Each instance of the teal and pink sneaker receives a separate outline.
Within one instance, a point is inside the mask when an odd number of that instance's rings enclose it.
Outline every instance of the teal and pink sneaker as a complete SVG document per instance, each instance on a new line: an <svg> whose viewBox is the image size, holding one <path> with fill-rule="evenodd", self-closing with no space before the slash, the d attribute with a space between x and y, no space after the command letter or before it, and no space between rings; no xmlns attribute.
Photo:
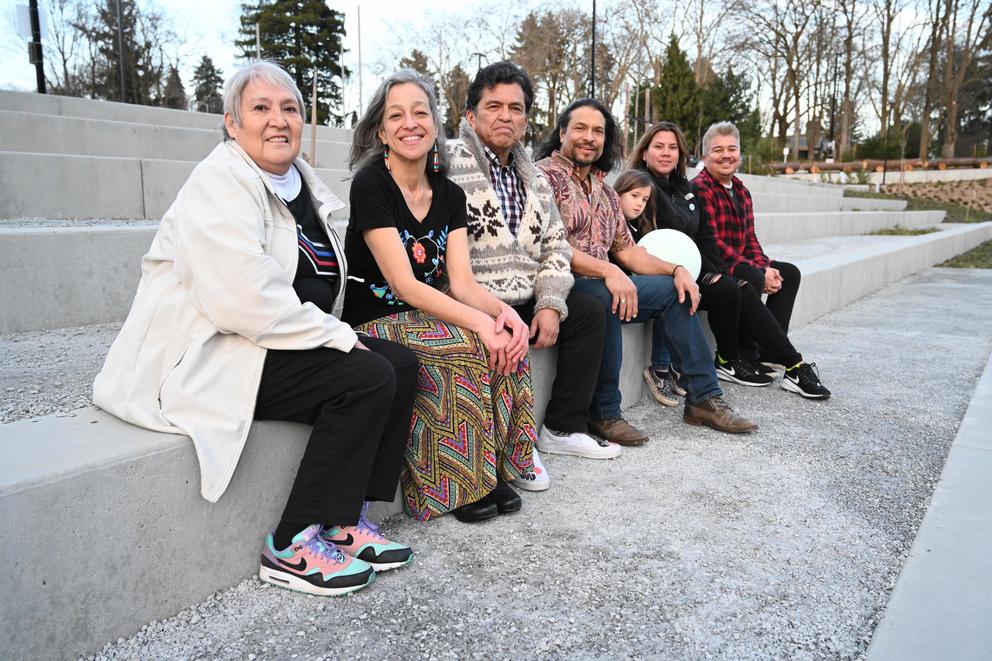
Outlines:
<svg viewBox="0 0 992 661"><path fill-rule="evenodd" d="M263 581L282 587L310 594L325 596L343 595L368 586L375 579L375 572L370 564L342 552L321 538L319 524L313 524L296 535L289 547L281 551L274 548L272 534L268 534L262 553L259 578Z"/></svg>
<svg viewBox="0 0 992 661"><path fill-rule="evenodd" d="M357 526L337 526L325 529L321 533L321 537L325 542L333 544L355 559L369 563L376 572L380 572L405 566L412 562L413 552L409 547L388 540L379 531L378 526L366 518L367 502L363 506Z"/></svg>

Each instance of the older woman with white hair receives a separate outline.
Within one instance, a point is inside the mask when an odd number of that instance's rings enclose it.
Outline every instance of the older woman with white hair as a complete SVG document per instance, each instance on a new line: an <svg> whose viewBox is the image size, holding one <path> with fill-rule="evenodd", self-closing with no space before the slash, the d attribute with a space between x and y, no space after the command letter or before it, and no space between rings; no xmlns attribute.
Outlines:
<svg viewBox="0 0 992 661"><path fill-rule="evenodd" d="M198 164L163 218L150 249L142 261L142 277L130 312L94 384L94 403L122 419L156 431L185 434L192 438L200 466L202 496L211 502L219 499L232 479L253 418L294 421L314 425L279 524L264 542L259 576L270 583L317 595L343 594L369 585L378 571L403 566L413 558L409 547L387 540L365 516L368 501L393 500L405 448L418 369L417 358L400 344L359 336L331 313L347 282L344 253L330 225L332 212L344 206L299 156L304 105L293 79L276 64L259 60L241 69L226 82L224 104L225 140Z"/></svg>

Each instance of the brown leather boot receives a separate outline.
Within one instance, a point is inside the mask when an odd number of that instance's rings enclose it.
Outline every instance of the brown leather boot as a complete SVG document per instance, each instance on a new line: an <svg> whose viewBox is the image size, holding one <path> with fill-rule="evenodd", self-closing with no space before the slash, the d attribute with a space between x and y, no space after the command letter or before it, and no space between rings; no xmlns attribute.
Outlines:
<svg viewBox="0 0 992 661"><path fill-rule="evenodd" d="M622 418L599 420L592 420L587 424L591 433L605 440L624 446L639 446L644 444L649 440L648 436Z"/></svg>
<svg viewBox="0 0 992 661"><path fill-rule="evenodd" d="M744 433L758 430L758 425L736 414L728 404L719 396L714 396L697 404L686 403L683 418L685 423L692 425L704 425L722 432L733 433Z"/></svg>

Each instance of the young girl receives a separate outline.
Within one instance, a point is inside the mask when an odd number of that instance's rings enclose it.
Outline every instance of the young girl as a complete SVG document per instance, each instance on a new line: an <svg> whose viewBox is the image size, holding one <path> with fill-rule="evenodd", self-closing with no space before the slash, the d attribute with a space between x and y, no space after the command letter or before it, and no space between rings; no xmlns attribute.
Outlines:
<svg viewBox="0 0 992 661"><path fill-rule="evenodd" d="M635 241L654 229L655 202L652 196L653 186L650 175L642 170L627 170L620 175L613 186L620 197L621 208ZM683 396L687 393L677 382L679 376L677 368L672 367L671 356L661 320L654 322L652 341L651 365L645 368L643 375L655 399L661 404L673 407L678 405L679 401L676 397Z"/></svg>

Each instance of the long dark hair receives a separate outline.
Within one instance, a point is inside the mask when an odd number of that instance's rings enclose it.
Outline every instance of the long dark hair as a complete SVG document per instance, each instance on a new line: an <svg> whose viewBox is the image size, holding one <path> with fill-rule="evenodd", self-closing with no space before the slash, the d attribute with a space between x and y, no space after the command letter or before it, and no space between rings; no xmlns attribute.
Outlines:
<svg viewBox="0 0 992 661"><path fill-rule="evenodd" d="M619 129L613 117L604 104L594 98L583 98L572 102L558 118L556 125L549 133L543 142L535 151L534 160L538 160L548 157L556 150L561 150L561 133L568 128L572 112L581 107L592 107L601 113L605 121L604 147L602 156L593 164L596 168L608 173L612 171L613 167L622 160L622 155L623 146L619 139Z"/></svg>
<svg viewBox="0 0 992 661"><path fill-rule="evenodd" d="M648 168L644 160L644 155L655 136L662 131L671 132L675 135L679 151L679 156L676 171L682 179L686 179L687 160L689 154L686 141L680 128L671 121L659 121L650 127L638 142L628 160L628 169Z"/></svg>
<svg viewBox="0 0 992 661"><path fill-rule="evenodd" d="M655 221L656 206L655 201L657 192L650 175L645 169L629 169L620 174L613 185L614 189L619 196L635 188L648 187L651 192L644 209L638 217L627 222L637 228L642 235L655 229Z"/></svg>

